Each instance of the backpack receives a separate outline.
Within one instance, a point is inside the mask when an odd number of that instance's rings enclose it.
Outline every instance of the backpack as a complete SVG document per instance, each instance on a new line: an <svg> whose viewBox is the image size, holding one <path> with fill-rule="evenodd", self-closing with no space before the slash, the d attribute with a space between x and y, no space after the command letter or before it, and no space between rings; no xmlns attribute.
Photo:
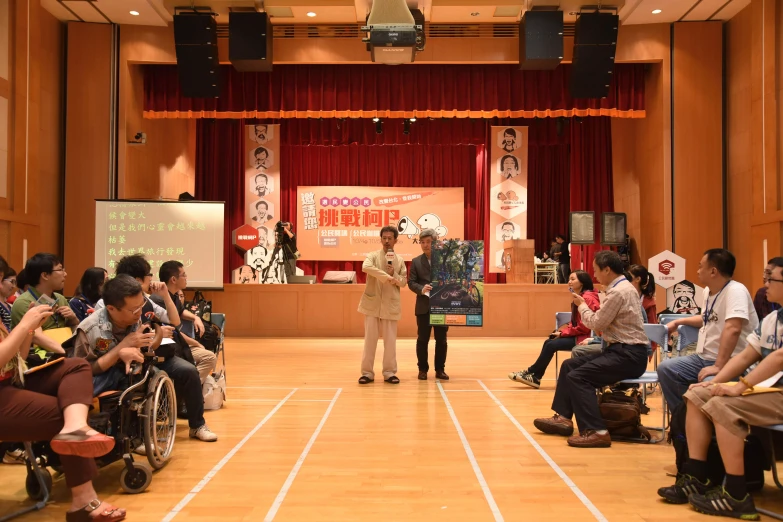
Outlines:
<svg viewBox="0 0 783 522"><path fill-rule="evenodd" d="M204 400L204 410L216 410L221 409L226 398L226 394L225 390L226 386L225 373L222 371L216 374L207 376L203 385L202 386L202 392Z"/></svg>
<svg viewBox="0 0 783 522"><path fill-rule="evenodd" d="M640 442L648 442L651 438L650 432L641 424L641 403L638 397L639 393L637 389L633 388L626 390L615 390L607 387L599 392L598 400L600 413L612 438L622 438L635 439Z"/></svg>
<svg viewBox="0 0 783 522"><path fill-rule="evenodd" d="M754 435L749 434L745 441L744 460L745 474L748 491L757 491L762 489L764 484L764 471L770 469L769 460L761 440ZM689 455L685 431L685 423L687 406L685 400L672 411L668 437L667 441L673 445L675 450L675 458L678 475L682 473L683 466L687 462ZM708 477L713 484L722 484L725 476L725 470L716 439L713 437L709 446L707 455Z"/></svg>
<svg viewBox="0 0 783 522"><path fill-rule="evenodd" d="M221 336L221 330L216 324L204 321L204 331L202 335L195 338L205 348L210 351L217 354L219 349Z"/></svg>

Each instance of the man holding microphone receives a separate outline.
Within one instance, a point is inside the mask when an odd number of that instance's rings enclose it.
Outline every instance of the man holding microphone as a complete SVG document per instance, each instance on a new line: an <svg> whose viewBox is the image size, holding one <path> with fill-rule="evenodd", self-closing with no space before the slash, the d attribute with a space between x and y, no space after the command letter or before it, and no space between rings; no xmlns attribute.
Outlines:
<svg viewBox="0 0 783 522"><path fill-rule="evenodd" d="M386 226L380 230L382 249L369 253L363 263L362 270L367 276L366 286L357 311L365 315L365 331L364 348L361 368L362 376L358 381L361 385L374 382L374 363L379 333L383 335L384 342L383 375L385 381L392 384L398 384L396 354L397 323L401 316L400 287L407 285L406 268L402 257L394 253L393 248L397 241L398 233L396 227Z"/></svg>
<svg viewBox="0 0 783 522"><path fill-rule="evenodd" d="M433 241L437 239L437 233L431 229L425 229L420 234L419 241L423 254L412 260L408 283L410 290L417 294L415 311L418 329L416 349L419 371L418 380L427 380L427 373L429 369L428 358L428 345L432 327L429 318L430 308L429 297L432 290L431 279L431 254ZM434 361L436 378L442 380L449 380L448 375L444 372L447 353L447 326L434 326L435 336L435 354Z"/></svg>

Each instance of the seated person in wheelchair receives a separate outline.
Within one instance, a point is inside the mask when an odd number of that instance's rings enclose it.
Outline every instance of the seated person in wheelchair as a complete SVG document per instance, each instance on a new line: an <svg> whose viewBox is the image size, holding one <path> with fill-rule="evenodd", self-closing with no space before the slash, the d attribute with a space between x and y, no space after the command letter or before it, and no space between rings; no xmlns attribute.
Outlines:
<svg viewBox="0 0 783 522"><path fill-rule="evenodd" d="M214 370L216 362L216 356L191 337L182 332L181 328L182 320L180 313L181 303L174 299L165 283L152 281L151 266L143 255L138 254L124 257L118 263L116 269L116 275L125 274L137 280L141 285L146 299L142 313L141 319L144 324L154 317L164 324L170 324L177 328L180 339L191 348L185 359L194 363L198 370L201 382ZM95 307L96 311L104 307L104 300L99 300ZM165 273L161 269L161 274Z"/></svg>
<svg viewBox="0 0 783 522"><path fill-rule="evenodd" d="M783 310L768 315L760 326L747 337L744 349L737 355L729 359L712 381L692 384L684 396L686 403L686 436L689 457L673 486L659 489L658 494L669 502L680 504L690 503L696 510L706 514L754 520L759 518L752 498L748 492L745 476L745 440L751 426L769 426L783 423L783 349ZM713 427L726 473L725 486L714 484L708 479L707 455L713 432ZM783 304L783 257L777 257L769 262L773 267L772 273L765 281L768 299L773 303ZM743 377L743 373L756 363L760 363ZM740 382L729 382L738 378Z"/></svg>
<svg viewBox="0 0 783 522"><path fill-rule="evenodd" d="M86 358L91 363L95 380L95 395L120 386L130 368L131 362L144 360L138 348L149 345L155 335L142 331L141 315L147 301L143 293L141 284L133 278L123 274L106 283L103 290L104 307L98 310L78 326L74 346L74 356ZM190 437L209 442L216 441L218 437L207 426L203 416L203 399L199 374L194 364L177 355L172 355L156 366L167 373L173 382L177 395L183 397L187 410ZM169 337L173 334L173 328L164 326Z"/></svg>
<svg viewBox="0 0 783 522"><path fill-rule="evenodd" d="M114 439L90 429L87 422L87 416L92 400L92 383L90 365L83 358L59 359L48 366L42 366L36 371L25 374L25 358L30 349L34 332L52 316L52 307L32 307L18 320L16 328L10 334L0 325L0 426L0 440L49 441L52 450L59 455L67 486L71 489L72 497L71 506L65 518L70 522L87 522L91 520L112 521L125 520L126 511L98 500L92 481L97 475L97 467L94 459L110 452L115 444ZM6 262L0 258L1 264Z"/></svg>

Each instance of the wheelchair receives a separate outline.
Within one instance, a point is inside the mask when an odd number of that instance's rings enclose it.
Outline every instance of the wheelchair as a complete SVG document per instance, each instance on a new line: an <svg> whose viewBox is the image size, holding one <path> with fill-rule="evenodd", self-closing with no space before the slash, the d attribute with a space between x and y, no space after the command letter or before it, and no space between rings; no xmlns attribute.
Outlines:
<svg viewBox="0 0 783 522"><path fill-rule="evenodd" d="M87 419L90 427L115 439L115 445L111 452L95 460L99 469L122 459L126 464L120 475L120 484L125 493L136 494L145 491L151 483L153 470L159 470L167 464L173 451L176 431L176 410L177 400L173 382L165 372L156 368L155 364L160 358L154 354L162 339L162 331L158 325L152 325L157 335L151 346L144 351L144 363L132 363L128 386L125 390L104 392L94 399L93 408ZM50 467L58 472L62 471L58 455L51 450L48 442L32 443L32 454L44 480L39 480L34 466L29 461L26 488L28 496L33 500L39 501L47 496L52 486L52 474L45 468ZM146 449L147 463L134 461L133 450L142 445Z"/></svg>

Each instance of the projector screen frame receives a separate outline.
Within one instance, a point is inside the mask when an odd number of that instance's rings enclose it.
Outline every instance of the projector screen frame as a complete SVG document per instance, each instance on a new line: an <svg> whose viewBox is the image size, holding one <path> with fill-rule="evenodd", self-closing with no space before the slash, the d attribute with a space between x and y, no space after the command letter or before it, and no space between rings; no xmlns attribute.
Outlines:
<svg viewBox="0 0 783 522"><path fill-rule="evenodd" d="M98 236L97 228L99 224L98 213L98 203L119 204L172 204L191 205L195 204L218 205L222 206L222 225L219 230L220 238L216 258L219 264L215 281L216 285L188 285L187 290L225 291L225 284L223 273L226 261L223 252L225 237L225 213L226 201L214 201L192 200L183 201L176 199L166 199L162 198L158 199L125 199L95 198L96 208L96 245L93 246L94 250L94 261L96 261L96 266L102 266L99 262L97 250ZM157 267L152 266L153 279L158 280ZM107 265L106 269L112 277L115 271Z"/></svg>

